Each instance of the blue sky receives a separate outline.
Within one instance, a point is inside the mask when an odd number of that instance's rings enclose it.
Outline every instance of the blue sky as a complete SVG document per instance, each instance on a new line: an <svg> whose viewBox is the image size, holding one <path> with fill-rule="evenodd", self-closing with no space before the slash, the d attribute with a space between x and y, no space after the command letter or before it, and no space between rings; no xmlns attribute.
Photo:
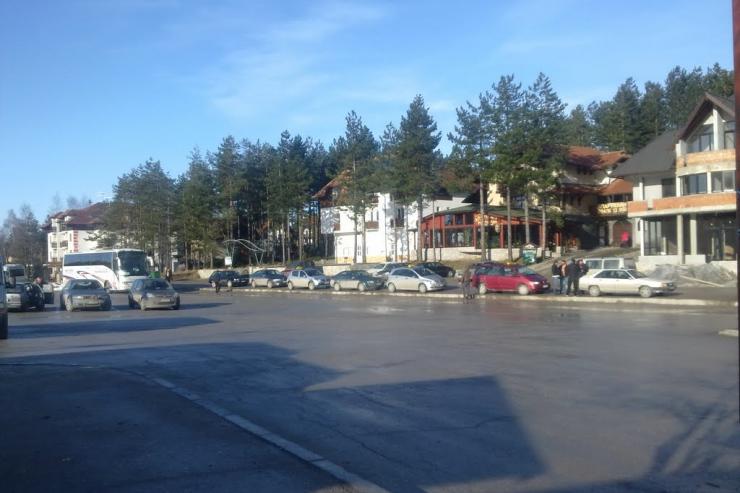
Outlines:
<svg viewBox="0 0 740 493"><path fill-rule="evenodd" d="M725 69L732 65L731 0L615 1L585 0L345 2L316 0L311 2L283 1L107 0L0 1L0 221L26 201L40 220L46 216L54 196L86 196L94 200L110 195L117 177L151 157L160 161L173 178L184 171L190 150L214 150L225 135L276 143L283 129L329 143L344 131L344 116L354 109L377 136L388 121L398 122L416 93L422 95L445 136L455 125L455 108L489 88L501 75L512 73L527 86L541 70L550 77L560 96L570 106L611 97L619 84L632 75L641 87L648 80L662 81L673 65L706 67L718 61Z"/></svg>

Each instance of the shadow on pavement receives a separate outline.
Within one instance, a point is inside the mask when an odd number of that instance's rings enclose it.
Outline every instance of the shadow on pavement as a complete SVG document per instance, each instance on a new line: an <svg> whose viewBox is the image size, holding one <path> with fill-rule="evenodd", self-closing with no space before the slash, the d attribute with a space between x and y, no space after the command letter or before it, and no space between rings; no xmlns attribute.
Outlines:
<svg viewBox="0 0 740 493"><path fill-rule="evenodd" d="M150 318L138 318L90 320L56 321L51 323L22 325L11 327L12 339L22 339L61 336L80 336L96 334L136 332L156 330L174 330L188 327L218 323L218 321L210 318L192 317L164 317Z"/></svg>

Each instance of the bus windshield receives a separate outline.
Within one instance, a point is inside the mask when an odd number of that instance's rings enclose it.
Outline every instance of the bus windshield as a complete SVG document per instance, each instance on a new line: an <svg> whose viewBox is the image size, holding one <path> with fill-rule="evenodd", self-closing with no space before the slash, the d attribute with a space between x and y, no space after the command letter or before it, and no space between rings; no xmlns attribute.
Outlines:
<svg viewBox="0 0 740 493"><path fill-rule="evenodd" d="M118 251L119 267L122 275L139 276L143 276L147 275L147 260L145 252L135 251Z"/></svg>

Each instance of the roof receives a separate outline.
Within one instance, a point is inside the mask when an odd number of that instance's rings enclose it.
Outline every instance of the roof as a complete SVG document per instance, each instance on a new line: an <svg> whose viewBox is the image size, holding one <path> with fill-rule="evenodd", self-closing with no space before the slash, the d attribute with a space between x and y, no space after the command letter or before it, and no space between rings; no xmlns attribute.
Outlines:
<svg viewBox="0 0 740 493"><path fill-rule="evenodd" d="M675 130L669 130L654 139L630 158L618 166L616 174L620 176L626 176L642 174L657 173L671 171L675 165L675 144L678 132Z"/></svg>
<svg viewBox="0 0 740 493"><path fill-rule="evenodd" d="M70 209L58 212L49 216L48 221L43 227L45 229L50 229L52 220L57 219L63 221L68 228L77 227L89 227L99 225L104 222L104 216L109 205L105 202L98 202L85 208L77 209Z"/></svg>
<svg viewBox="0 0 740 493"><path fill-rule="evenodd" d="M633 191L633 182L620 178L616 178L607 185L598 193L603 196L614 195L618 195L631 194Z"/></svg>
<svg viewBox="0 0 740 493"><path fill-rule="evenodd" d="M679 132L677 136L677 140L686 140L701 121L708 111L715 107L721 110L728 115L734 120L735 116L735 106L734 95L729 98L714 95L710 93L705 93L701 100L697 104L690 114L684 127Z"/></svg>
<svg viewBox="0 0 740 493"><path fill-rule="evenodd" d="M599 170L614 167L618 164L628 159L629 155L623 151L619 151L603 152L594 148L582 146L569 146L567 152L566 160L567 164L584 168L591 170Z"/></svg>
<svg viewBox="0 0 740 493"><path fill-rule="evenodd" d="M331 198L330 194L333 188L337 188L349 175L349 171L343 171L331 180L318 191L312 198L316 199L320 199Z"/></svg>

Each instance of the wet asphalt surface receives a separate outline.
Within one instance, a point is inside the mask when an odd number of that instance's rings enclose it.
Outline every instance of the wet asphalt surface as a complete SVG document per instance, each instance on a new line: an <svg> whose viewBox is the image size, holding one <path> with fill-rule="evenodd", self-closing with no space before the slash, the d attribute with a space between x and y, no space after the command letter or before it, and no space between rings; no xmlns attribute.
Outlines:
<svg viewBox="0 0 740 493"><path fill-rule="evenodd" d="M167 380L320 455L388 491L739 491L740 429L738 422L737 339L718 335L719 331L738 327L735 310L717 308L635 307L593 304L566 307L553 303L521 303L514 297L491 302L355 296L197 293L184 284L182 311L129 311L123 295L115 295L113 312L65 313L54 308L42 313L11 314L10 340L0 342L0 409L5 409L0 471L11 491L237 491L340 491L343 484L267 443L151 383L156 378Z"/></svg>

